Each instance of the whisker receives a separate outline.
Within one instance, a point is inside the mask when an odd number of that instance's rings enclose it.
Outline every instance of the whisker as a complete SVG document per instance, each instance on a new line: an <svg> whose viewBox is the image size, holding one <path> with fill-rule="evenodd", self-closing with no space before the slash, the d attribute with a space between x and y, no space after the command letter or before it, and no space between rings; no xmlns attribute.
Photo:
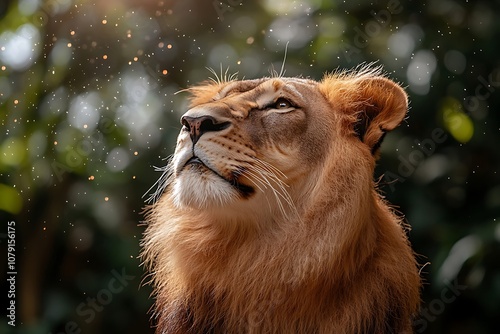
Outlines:
<svg viewBox="0 0 500 334"><path fill-rule="evenodd" d="M286 179L287 177L283 172L271 164L259 159L255 160L262 169L266 171L266 175L269 175L278 187L280 191L278 192L280 195L287 203L297 217L300 217L297 209L290 194L287 189L289 185L278 177L278 175Z"/></svg>
<svg viewBox="0 0 500 334"><path fill-rule="evenodd" d="M289 40L286 44L285 49L283 61L281 65L280 71L279 73L275 70L274 65L272 62L268 71L270 73L270 78L283 78L286 71L285 69L285 65L287 56L287 52L289 43Z"/></svg>
<svg viewBox="0 0 500 334"><path fill-rule="evenodd" d="M233 81L238 79L238 77L237 77L239 72L234 72L236 73L231 74L228 79L230 80L228 81Z"/></svg>
<svg viewBox="0 0 500 334"><path fill-rule="evenodd" d="M249 175L248 180L257 187L260 191L264 193L264 190L261 188L267 189L268 187L262 177L248 170L244 173ZM269 198L268 199L266 195L266 199L269 209L272 209L272 206L270 201Z"/></svg>
<svg viewBox="0 0 500 334"><path fill-rule="evenodd" d="M259 170L257 170L257 171L269 186L275 197L279 208L281 213L285 215L286 215L286 212L281 199L283 197L281 193L274 187L272 185L268 178Z"/></svg>
<svg viewBox="0 0 500 334"><path fill-rule="evenodd" d="M227 75L229 70L229 66L228 66L225 71L224 74L224 82L227 82L228 81L228 77ZM221 74L222 72L222 63L221 65Z"/></svg>
<svg viewBox="0 0 500 334"><path fill-rule="evenodd" d="M271 178L279 189L280 191L277 192L280 196L282 198L288 203L290 207L294 207L293 201L286 188L289 188L288 184L287 184L277 177L275 173L271 172L267 169L263 169L262 171Z"/></svg>
<svg viewBox="0 0 500 334"><path fill-rule="evenodd" d="M262 192L264 192L265 191L263 190L268 188L267 187L266 183L262 180L263 179L254 173L248 170L244 173L251 176L256 179L259 183L258 185L252 178L249 178L250 181ZM262 187L264 187L265 188L263 189Z"/></svg>
<svg viewBox="0 0 500 334"><path fill-rule="evenodd" d="M167 160L167 164L163 167L159 167L153 166L155 171L162 172L161 176L158 179L146 192L142 197L149 196L146 200L147 203L155 203L160 197L170 182L173 174L173 169L172 162L173 154L163 160Z"/></svg>
<svg viewBox="0 0 500 334"><path fill-rule="evenodd" d="M274 68L274 64L271 63L271 65L268 71L270 74L271 78L275 78L278 77L278 73L277 72Z"/></svg>
<svg viewBox="0 0 500 334"><path fill-rule="evenodd" d="M185 89L181 89L175 92L174 95L176 95L183 92L188 92L192 89L190 88L183 88Z"/></svg>
<svg viewBox="0 0 500 334"><path fill-rule="evenodd" d="M288 178L283 172L271 164L263 160L256 158L254 158L256 163L257 162L260 165L266 170L270 172L272 174L277 174L282 177L286 179Z"/></svg>
<svg viewBox="0 0 500 334"><path fill-rule="evenodd" d="M284 57L281 68L280 72L278 77L281 78L282 78L286 71L284 69L285 64L287 55L287 51L289 43L289 41L287 41L285 48Z"/></svg>
<svg viewBox="0 0 500 334"><path fill-rule="evenodd" d="M223 71L222 62L220 65L220 74L217 73L214 69L210 67L206 67L206 69L215 77L209 77L208 79L218 85L229 82L237 80L238 76L237 78L239 72L234 72L236 73L229 74L229 71L230 67L228 66L225 71Z"/></svg>
<svg viewBox="0 0 500 334"><path fill-rule="evenodd" d="M288 206L294 214L298 216L298 212L295 206L291 197L286 188L289 187L286 183L281 180L276 174L280 174L285 175L275 167L270 164L266 163L261 160L256 158L252 169L255 173L250 174L261 182L263 182L268 186L264 187L267 189L269 186L275 198L280 211L284 216L289 216L289 214L285 208L283 201L285 201ZM255 175L256 172L259 175Z"/></svg>
<svg viewBox="0 0 500 334"><path fill-rule="evenodd" d="M263 170L257 166L253 166L252 170L247 169L244 174L246 174L253 177L255 179L249 178L254 184L258 182L266 189L270 188L274 195L278 203L281 212L284 213L284 209L281 200L280 196L277 194L279 193L273 186L267 177ZM262 188L258 188L263 192L264 192ZM269 201L268 199L268 203L270 203Z"/></svg>
<svg viewBox="0 0 500 334"><path fill-rule="evenodd" d="M208 78L216 84L221 84L221 80L218 75L214 69L210 67L206 67L206 69L212 73L215 77L215 79L211 77ZM221 65L222 67L222 64Z"/></svg>

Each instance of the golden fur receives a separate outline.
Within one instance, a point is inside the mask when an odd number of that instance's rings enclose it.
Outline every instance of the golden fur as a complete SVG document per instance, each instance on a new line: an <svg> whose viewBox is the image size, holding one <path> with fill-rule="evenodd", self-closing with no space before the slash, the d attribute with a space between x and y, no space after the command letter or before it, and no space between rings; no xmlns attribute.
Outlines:
<svg viewBox="0 0 500 334"><path fill-rule="evenodd" d="M189 89L192 95L190 108L182 120L184 126L178 138L176 150L159 183L159 191L164 191L163 196L148 208L142 256L151 275L156 294L155 317L159 333L411 333L411 321L419 306L420 280L416 263L401 220L377 193L373 175L378 148L385 132L392 130L404 119L407 109L407 96L401 87L381 75L379 70L365 70L327 75L319 82L298 78L268 78L253 80L205 83Z"/></svg>

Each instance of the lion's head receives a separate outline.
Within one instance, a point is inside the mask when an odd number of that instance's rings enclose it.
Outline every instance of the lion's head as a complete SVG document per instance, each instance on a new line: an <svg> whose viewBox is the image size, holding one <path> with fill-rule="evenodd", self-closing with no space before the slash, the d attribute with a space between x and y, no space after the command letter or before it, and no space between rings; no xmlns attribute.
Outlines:
<svg viewBox="0 0 500 334"><path fill-rule="evenodd" d="M407 109L407 95L401 87L380 74L379 70L365 68L361 71L330 74L318 82L309 79L276 77L251 80L206 83L187 89L192 95L189 109L181 118L182 127L174 154L160 183L160 190L166 189L163 197L150 207L143 256L154 273L153 281L157 289L157 309L161 329L174 333L191 330L195 333L211 328L226 332L339 332L369 330L409 330L410 316L417 310L419 282L415 261L400 222L376 192L373 172L380 145L385 133L397 127L405 117ZM248 320L277 289L287 295L277 306L272 303L263 308L268 319L252 327Z"/></svg>
<svg viewBox="0 0 500 334"><path fill-rule="evenodd" d="M181 118L182 128L172 162L173 172L172 192L176 205L213 211L222 210L224 215L250 217L257 213L272 214L279 206L288 211L316 187L319 175L327 163L336 161L331 159L332 155L342 154L336 159L342 159L347 148L353 156L348 160L360 159L364 163L372 160L384 134L398 125L405 116L407 107L406 95L401 88L389 80L368 71L357 75L342 74L328 76L321 82L296 78L271 78L204 85L190 89L193 95L190 108ZM358 173L360 168L353 167L352 173Z"/></svg>

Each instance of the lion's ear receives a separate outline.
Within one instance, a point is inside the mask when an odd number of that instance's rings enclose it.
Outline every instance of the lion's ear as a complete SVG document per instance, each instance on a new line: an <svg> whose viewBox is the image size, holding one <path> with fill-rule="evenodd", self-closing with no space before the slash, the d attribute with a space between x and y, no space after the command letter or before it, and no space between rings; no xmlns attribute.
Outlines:
<svg viewBox="0 0 500 334"><path fill-rule="evenodd" d="M386 133L392 130L400 124L406 115L408 104L406 92L396 83L381 75L380 68L371 69L367 67L357 72L345 72L326 75L320 83L319 88L335 110L346 116L342 128L349 134L354 134L369 147L373 154L377 152Z"/></svg>
<svg viewBox="0 0 500 334"><path fill-rule="evenodd" d="M358 85L361 100L356 111L356 121L353 128L355 132L362 142L369 146L374 155L379 148L386 133L397 127L403 120L407 112L408 105L407 94L398 84L384 77L376 77L360 78Z"/></svg>

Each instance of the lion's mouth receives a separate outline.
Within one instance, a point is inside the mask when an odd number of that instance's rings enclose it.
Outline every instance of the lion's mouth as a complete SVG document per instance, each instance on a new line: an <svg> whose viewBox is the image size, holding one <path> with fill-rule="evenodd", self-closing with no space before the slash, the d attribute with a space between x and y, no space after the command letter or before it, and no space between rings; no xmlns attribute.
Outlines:
<svg viewBox="0 0 500 334"><path fill-rule="evenodd" d="M185 163L184 167L191 166L195 166L199 168L202 168L209 171L213 173L229 184L236 189L237 189L241 196L246 198L251 196L255 191L253 187L243 184L238 181L237 174L240 173L235 173L232 178L227 178L223 176L213 169L208 166L197 156L193 156Z"/></svg>
<svg viewBox="0 0 500 334"><path fill-rule="evenodd" d="M192 164L200 164L208 168L199 157L195 156L191 157L185 164L185 166Z"/></svg>

